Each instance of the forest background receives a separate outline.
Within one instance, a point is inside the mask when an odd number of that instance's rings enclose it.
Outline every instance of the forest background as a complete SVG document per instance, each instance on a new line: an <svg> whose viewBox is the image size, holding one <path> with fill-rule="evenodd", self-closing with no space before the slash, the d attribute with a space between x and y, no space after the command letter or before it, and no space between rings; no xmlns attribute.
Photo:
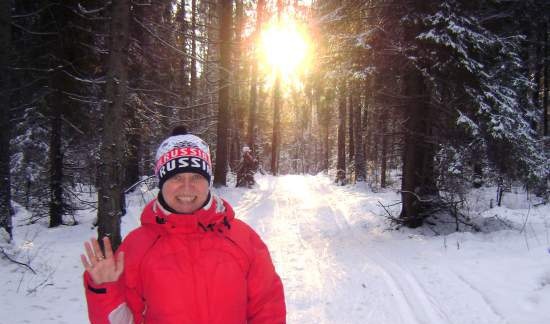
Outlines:
<svg viewBox="0 0 550 324"><path fill-rule="evenodd" d="M125 212L124 195L152 175L156 147L175 125L184 125L211 144L216 186L228 186L238 166L244 144L250 147L265 171L274 175L328 172L337 183L365 182L374 190L389 187L400 189L401 214L391 216L395 222L412 227L435 221L437 215L450 215L459 226L473 227L460 207L468 190L486 185L499 187L495 205L510 186L520 184L547 201L550 169L548 127L550 2L542 0L340 1L250 1L196 0L174 1L131 0L99 1L8 0L0 2L0 226L12 235L12 199L31 211L30 223L48 217L50 227L76 224L75 211L80 208L97 209L99 236L110 235L117 246L120 241L120 218ZM81 201L81 191L97 192L98 201Z"/></svg>

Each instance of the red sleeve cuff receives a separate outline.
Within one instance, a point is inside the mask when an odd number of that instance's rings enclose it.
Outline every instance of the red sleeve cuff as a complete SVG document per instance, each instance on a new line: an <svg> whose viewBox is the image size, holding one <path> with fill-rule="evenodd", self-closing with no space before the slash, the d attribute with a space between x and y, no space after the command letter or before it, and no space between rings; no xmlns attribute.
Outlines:
<svg viewBox="0 0 550 324"><path fill-rule="evenodd" d="M85 271L84 276L84 280L86 288L88 291L96 294L105 294L109 291L115 290L119 287L117 287L118 283L116 282L112 282L104 283L99 285L95 284L93 280L87 271Z"/></svg>

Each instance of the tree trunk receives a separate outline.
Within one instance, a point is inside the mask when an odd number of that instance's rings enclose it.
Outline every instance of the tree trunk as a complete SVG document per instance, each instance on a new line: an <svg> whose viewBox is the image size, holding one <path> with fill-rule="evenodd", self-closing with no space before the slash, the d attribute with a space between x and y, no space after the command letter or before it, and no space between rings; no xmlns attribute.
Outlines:
<svg viewBox="0 0 550 324"><path fill-rule="evenodd" d="M73 61L72 54L74 47L73 40L67 34L68 28L72 22L63 8L59 7L55 7L50 10L54 17L58 31L57 38L55 42L50 43L52 47L52 56L49 63L53 70L49 75L49 82L48 86L50 93L46 96L46 101L49 113L50 126L49 141L49 209L50 227L56 227L62 224L65 205L63 194L64 171L63 164L62 139L64 138L62 121L65 116L65 112L69 111L69 104L63 92L72 92L71 82L60 69L60 65L64 63Z"/></svg>
<svg viewBox="0 0 550 324"><path fill-rule="evenodd" d="M346 182L346 168L345 139L345 133L346 129L345 125L346 117L346 95L345 82L341 81L338 94L339 98L338 109L339 112L338 117L338 126L337 137L338 135L337 144L337 165L336 182L341 185L344 185Z"/></svg>
<svg viewBox="0 0 550 324"><path fill-rule="evenodd" d="M229 85L231 80L231 68L232 14L232 1L220 1L219 5L220 7L219 16L221 17L219 34L220 54L220 74L218 96L218 116L217 135L216 158L214 181L215 186L226 186L227 161L228 157L228 147L229 143L227 138L228 134L228 128L227 121L230 115L230 89Z"/></svg>
<svg viewBox="0 0 550 324"><path fill-rule="evenodd" d="M382 138L382 150L380 160L380 184L381 188L385 188L387 184L386 183L387 160L388 139L387 130L387 120L384 115L380 117L381 130L380 130Z"/></svg>
<svg viewBox="0 0 550 324"><path fill-rule="evenodd" d="M318 158L320 162L319 168L317 172L321 171L328 172L329 166L329 126L330 122L328 105L327 102L330 101L326 98L323 100L320 99L326 96L326 92L323 87L324 85L320 82L321 83L317 86L318 92L315 97L317 109L319 127L320 131L320 144Z"/></svg>
<svg viewBox="0 0 550 324"><path fill-rule="evenodd" d="M187 56L187 47L186 43L187 39L185 35L191 33L191 42L193 42L194 37L193 30L190 30L186 20L186 14L185 1L178 4L175 16L175 21L178 27L174 32L179 35L178 48L181 53L182 54L177 56L177 69L174 74L175 87L180 94L177 100L177 105L183 107L192 106L194 90L192 88L193 84L189 81L188 68L189 59ZM195 116L193 107L188 109L181 109L173 113L179 121L178 124L179 124L188 119L193 120ZM133 10L134 17L143 9L137 8ZM139 34L136 37L141 45L142 43L139 39L144 37ZM135 71L138 75L144 72L142 67L139 71ZM130 83L133 80L139 80L136 78L131 78L132 74L130 70ZM189 64L192 75L193 69L192 62ZM143 20L140 16L138 19Z"/></svg>
<svg viewBox="0 0 550 324"><path fill-rule="evenodd" d="M220 30L219 25L220 22L219 15L218 1L210 1L206 2L198 2L202 4L207 12L204 24L206 27L206 60L202 66L205 73L201 73L200 84L200 88L199 90L205 99L210 102L205 108L201 109L205 112L215 114L218 112L219 100L218 96L220 92L209 90L218 86L214 80L220 80L221 76L221 72L219 68L219 51L220 47L218 43ZM202 127L206 125L208 121L201 119L197 124Z"/></svg>
<svg viewBox="0 0 550 324"><path fill-rule="evenodd" d="M354 115L354 103L352 99L354 88L350 86L349 93L347 97L348 123L348 146L349 150L348 155L348 159L349 165L354 165L353 160L355 155L354 134L354 119L353 121Z"/></svg>
<svg viewBox="0 0 550 324"><path fill-rule="evenodd" d="M236 169L238 162L239 164L242 141L244 135L245 123L245 118L246 112L245 107L242 103L241 92L242 64L241 60L242 40L242 36L244 24L244 17L243 0L235 0L235 21L234 28L235 32L234 49L234 54L232 62L232 66L234 66L232 85L234 97L233 98L233 121L231 125L232 132L231 141L230 165L233 170Z"/></svg>
<svg viewBox="0 0 550 324"><path fill-rule="evenodd" d="M527 41L529 47L531 47L526 51L532 56L530 59L532 63L528 64L527 73L531 74L532 73L534 74L533 78L534 82L533 81L534 90L532 95L532 99L533 103L537 109L542 108L541 91L542 85L541 78L543 74L544 48L543 39L544 41L544 33L541 31L534 28L530 28ZM528 55L526 59L524 60L529 60ZM536 124L534 128L536 131Z"/></svg>
<svg viewBox="0 0 550 324"><path fill-rule="evenodd" d="M362 182L366 181L366 169L364 147L363 137L362 116L362 107L361 102L352 101L352 107L349 108L354 110L354 115L353 119L354 125L354 132L355 142L354 140L355 147L354 151L355 167L355 177L357 182Z"/></svg>
<svg viewBox="0 0 550 324"><path fill-rule="evenodd" d="M13 237L12 226L11 188L10 161L11 112L9 91L11 88L11 74L8 69L11 65L11 1L1 1L0 6L0 44L2 44L0 48L0 227L5 229L8 233L11 240Z"/></svg>
<svg viewBox="0 0 550 324"><path fill-rule="evenodd" d="M323 140L322 138L323 144L322 169L326 172L328 172L330 165L329 159L330 153L330 138L329 134L330 124L330 111L326 100L323 104L323 115L324 115L322 128Z"/></svg>
<svg viewBox="0 0 550 324"><path fill-rule="evenodd" d="M273 175L278 175L279 169L280 137L280 118L282 102L281 93L281 78L280 73L278 70L275 81L273 93L274 106L273 115L273 122L272 143L271 170ZM282 18L283 4L282 0L277 0L277 22L281 25Z"/></svg>
<svg viewBox="0 0 550 324"><path fill-rule="evenodd" d="M49 161L50 165L49 174L50 180L49 189L50 193L49 210L49 227L56 227L62 224L62 217L64 212L63 195L63 190L62 186L63 182L63 155L61 151L62 127L62 116L60 108L63 104L61 95L58 90L49 96L54 98L53 100L49 100L49 108L52 112L50 117L51 121L50 139L49 146Z"/></svg>
<svg viewBox="0 0 550 324"><path fill-rule="evenodd" d="M304 141L301 143L302 149L303 172L306 174L312 174L313 167L318 159L316 158L317 148L320 145L315 145L318 143L313 135L313 131L314 133L313 117L315 109L315 104L313 94L313 90L310 86L306 86L306 94L307 102L304 110L305 120L305 126L303 132L302 130Z"/></svg>
<svg viewBox="0 0 550 324"><path fill-rule="evenodd" d="M271 170L273 175L278 175L279 170L280 134L280 114L282 101L281 98L281 82L279 73L277 71L277 74L274 86L273 98L274 102L273 119L272 145L271 164Z"/></svg>
<svg viewBox="0 0 550 324"><path fill-rule="evenodd" d="M247 138L247 142L250 148L255 152L255 134L257 111L258 77L258 63L254 56L252 63L250 81L251 79L250 91L249 114L248 121ZM265 5L265 0L259 0L257 3L257 17L253 40L254 42L254 52L257 52L257 48L258 48L260 31L262 26L263 13Z"/></svg>
<svg viewBox="0 0 550 324"><path fill-rule="evenodd" d="M127 133L127 149L124 153L123 166L124 175L123 182L123 191L139 181L140 172L139 167L139 151L142 146L141 144L142 136L140 130L141 129L139 120L137 118L135 109L131 108L127 109L129 114L128 119L130 128Z"/></svg>
<svg viewBox="0 0 550 324"><path fill-rule="evenodd" d="M365 102L365 108L363 114L362 124L363 126L363 130L362 130L365 135L364 138L364 156L366 166L369 160L370 156L369 151L370 147L371 131L371 127L369 127L369 118L370 118L369 114L372 98L364 98ZM366 176L368 175L369 171L370 170L366 169ZM367 89L364 90L367 91Z"/></svg>
<svg viewBox="0 0 550 324"><path fill-rule="evenodd" d="M110 26L110 53L108 61L106 92L106 104L103 122L102 142L100 150L100 164L98 172L98 238L109 236L114 249L118 248L121 242L120 223L123 207L121 177L123 173L122 166L122 154L124 150L124 130L119 129L123 122L124 105L126 100L128 63L128 28L130 17L130 0L119 0L112 3L112 14Z"/></svg>
<svg viewBox="0 0 550 324"><path fill-rule="evenodd" d="M542 103L543 101L543 124L544 122L543 131L543 136L548 136L549 134L548 130L549 126L549 120L548 122L549 115L548 98L550 94L549 68L550 64L549 37L550 30L548 27L548 21L544 25L543 31L545 36L544 39L544 58L543 63L544 75L543 98Z"/></svg>
<svg viewBox="0 0 550 324"><path fill-rule="evenodd" d="M192 0L191 7L192 12L191 13L191 62L190 75L191 73L190 80L190 99L192 105L195 105L197 94L198 89L197 82L197 62L196 58L197 54L197 47L196 32L197 24L196 17L197 13L196 2L198 0ZM196 108L193 108L192 111L196 111ZM193 119L196 114L192 114Z"/></svg>
<svg viewBox="0 0 550 324"><path fill-rule="evenodd" d="M257 103L257 95L258 91L257 80L258 79L257 74L257 63L255 59L252 63L251 72L251 78L249 106L248 124L247 133L247 143L249 147L253 150L255 149L255 136L254 131L256 127Z"/></svg>
<svg viewBox="0 0 550 324"><path fill-rule="evenodd" d="M407 101L405 115L405 135L403 153L403 168L401 196L402 200L402 208L400 217L407 226L412 227L421 226L426 215L427 202L436 192L433 170L433 164L434 152L433 145L429 143L430 129L430 108L427 96L427 91L421 73L415 69L411 69L404 77L404 95Z"/></svg>

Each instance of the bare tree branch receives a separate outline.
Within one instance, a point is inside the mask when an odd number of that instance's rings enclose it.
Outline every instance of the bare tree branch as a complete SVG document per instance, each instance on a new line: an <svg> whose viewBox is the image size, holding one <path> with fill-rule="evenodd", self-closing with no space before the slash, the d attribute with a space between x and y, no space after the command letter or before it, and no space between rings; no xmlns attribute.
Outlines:
<svg viewBox="0 0 550 324"><path fill-rule="evenodd" d="M0 248L0 252L10 261L18 265L28 268L33 274L37 274L35 270L29 265L25 263L17 261L8 255L3 248Z"/></svg>

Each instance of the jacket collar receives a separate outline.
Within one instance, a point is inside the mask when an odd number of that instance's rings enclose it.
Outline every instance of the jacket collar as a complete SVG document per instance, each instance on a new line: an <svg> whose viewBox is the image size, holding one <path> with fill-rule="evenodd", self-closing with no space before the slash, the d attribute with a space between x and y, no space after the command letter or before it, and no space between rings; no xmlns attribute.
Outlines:
<svg viewBox="0 0 550 324"><path fill-rule="evenodd" d="M146 206L141 216L141 224L153 227L161 232L176 233L186 233L216 231L222 232L230 228L231 222L234 218L234 212L231 206L225 200L211 193L208 202L200 209L191 214L179 214L170 212L163 207L156 198Z"/></svg>

